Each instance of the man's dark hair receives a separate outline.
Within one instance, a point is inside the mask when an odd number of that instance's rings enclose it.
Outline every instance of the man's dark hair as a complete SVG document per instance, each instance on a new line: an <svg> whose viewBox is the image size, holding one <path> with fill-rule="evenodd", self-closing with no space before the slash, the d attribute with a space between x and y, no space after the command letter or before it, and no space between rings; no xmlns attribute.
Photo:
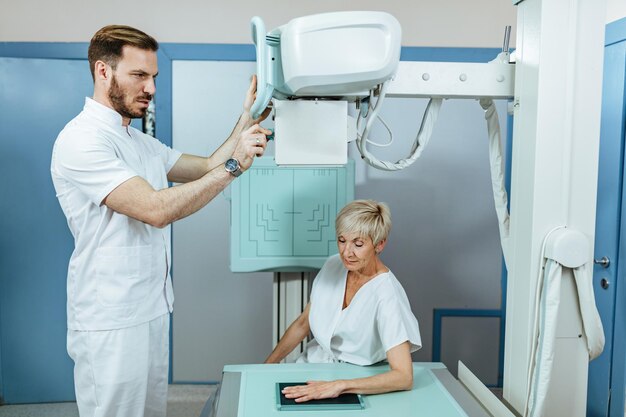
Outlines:
<svg viewBox="0 0 626 417"><path fill-rule="evenodd" d="M95 82L95 63L99 60L103 61L114 69L121 58L123 53L123 47L128 45L145 50L154 51L158 51L158 43L154 38L139 30L129 26L119 25L110 25L102 28L96 32L91 40L88 51L88 59L92 76Z"/></svg>

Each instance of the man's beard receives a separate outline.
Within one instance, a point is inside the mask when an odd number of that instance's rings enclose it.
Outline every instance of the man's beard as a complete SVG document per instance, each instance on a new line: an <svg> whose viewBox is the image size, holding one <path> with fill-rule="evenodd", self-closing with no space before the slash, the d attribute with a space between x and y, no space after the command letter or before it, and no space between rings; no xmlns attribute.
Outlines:
<svg viewBox="0 0 626 417"><path fill-rule="evenodd" d="M131 119L136 118L140 118L144 116L148 108L143 108L133 111L125 102L126 95L124 90L120 86L117 81L115 75L113 75L110 88L108 93L108 97L113 107L122 117ZM152 95L147 93L138 98L150 100L152 99Z"/></svg>

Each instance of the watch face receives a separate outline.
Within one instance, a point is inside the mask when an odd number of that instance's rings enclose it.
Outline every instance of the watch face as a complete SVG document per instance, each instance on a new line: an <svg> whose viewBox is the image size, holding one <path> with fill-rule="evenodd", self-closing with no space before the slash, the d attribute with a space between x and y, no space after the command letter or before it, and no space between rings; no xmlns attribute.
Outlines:
<svg viewBox="0 0 626 417"><path fill-rule="evenodd" d="M232 172L236 171L239 167L238 161L236 159L230 158L232 159L228 159L225 163L225 167L227 171Z"/></svg>

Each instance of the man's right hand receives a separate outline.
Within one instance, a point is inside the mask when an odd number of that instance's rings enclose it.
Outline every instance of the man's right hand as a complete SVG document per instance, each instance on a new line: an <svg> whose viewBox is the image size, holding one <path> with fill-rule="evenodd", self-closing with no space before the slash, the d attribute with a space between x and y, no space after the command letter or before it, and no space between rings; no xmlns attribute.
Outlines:
<svg viewBox="0 0 626 417"><path fill-rule="evenodd" d="M258 124L254 124L242 132L235 148L232 156L239 161L240 166L243 171L247 170L251 165L255 156L259 157L263 155L267 144L267 135L273 133L268 129L264 128Z"/></svg>

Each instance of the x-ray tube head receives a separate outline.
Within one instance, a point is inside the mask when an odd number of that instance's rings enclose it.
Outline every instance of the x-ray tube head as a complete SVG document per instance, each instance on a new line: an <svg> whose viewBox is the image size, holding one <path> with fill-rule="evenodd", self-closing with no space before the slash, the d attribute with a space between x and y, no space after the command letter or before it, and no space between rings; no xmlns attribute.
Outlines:
<svg viewBox="0 0 626 417"><path fill-rule="evenodd" d="M263 21L258 17L252 18L252 32L257 54L257 99L252 108L253 117L258 117L273 97L280 99L299 97L331 97L349 100L368 95L370 89L392 78L398 68L401 46L401 28L399 22L389 13L357 11L320 14L296 18L266 34Z"/></svg>

